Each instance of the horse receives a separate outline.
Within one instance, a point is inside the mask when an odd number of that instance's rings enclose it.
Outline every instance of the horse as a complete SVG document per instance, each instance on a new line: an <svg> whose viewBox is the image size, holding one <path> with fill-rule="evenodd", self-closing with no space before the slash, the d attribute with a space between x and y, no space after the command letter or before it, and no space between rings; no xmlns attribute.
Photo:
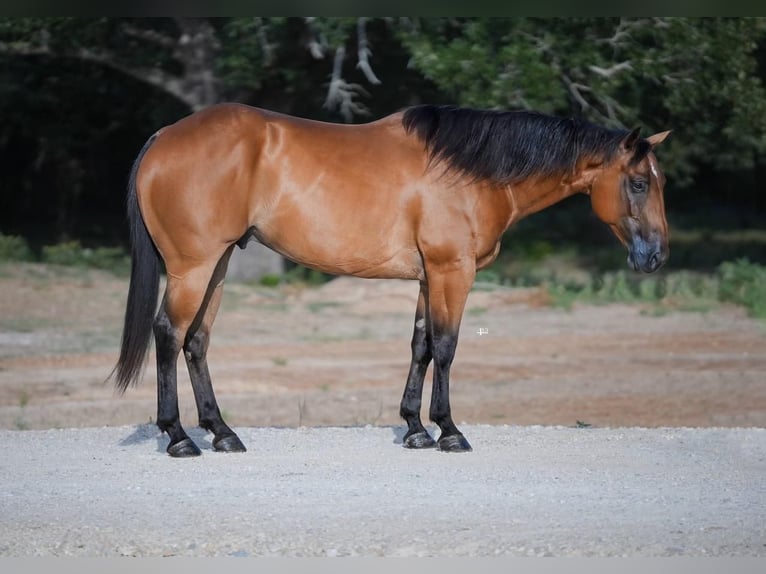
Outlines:
<svg viewBox="0 0 766 574"><path fill-rule="evenodd" d="M594 213L628 250L628 263L635 271L654 272L668 260L669 247L663 195L665 178L653 150L670 134L669 130L643 138L639 130L610 129L579 119L551 116L536 112L474 109L454 106L417 105L367 123L353 125L314 121L236 103L223 103L200 110L154 132L139 152L128 177L127 207L131 244L131 271L119 358L111 376L121 394L140 379L153 333L155 339L158 395L156 425L170 438L166 451L172 457L195 457L202 453L180 424L177 388L177 356L183 351L202 428L213 434L214 451L243 452L247 449L221 416L206 360L211 331L221 300L227 265L233 250L254 239L294 262L333 275L418 280L420 287L411 342L411 360L399 413L408 426L402 446L414 449L436 448L446 452L467 452L473 449L452 419L449 391L450 373L465 304L477 272L496 260L502 234L515 223L576 193L589 194ZM429 419L441 429L438 440L430 435L420 419L425 370L434 363ZM158 309L159 281L163 263L168 281Z"/></svg>

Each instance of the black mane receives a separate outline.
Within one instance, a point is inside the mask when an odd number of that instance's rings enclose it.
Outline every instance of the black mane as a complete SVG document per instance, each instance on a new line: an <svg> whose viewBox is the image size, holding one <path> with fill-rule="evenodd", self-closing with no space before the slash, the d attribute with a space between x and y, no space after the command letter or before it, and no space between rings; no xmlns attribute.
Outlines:
<svg viewBox="0 0 766 574"><path fill-rule="evenodd" d="M503 184L518 182L534 175L549 176L573 172L578 159L585 154L610 160L629 131L607 129L581 120L548 116L537 112L480 110L450 106L421 105L406 109L402 122L407 133L415 132L424 143L429 153L431 162L446 162L448 167L479 180L488 180ZM643 157L649 149L648 141L640 140L634 161Z"/></svg>

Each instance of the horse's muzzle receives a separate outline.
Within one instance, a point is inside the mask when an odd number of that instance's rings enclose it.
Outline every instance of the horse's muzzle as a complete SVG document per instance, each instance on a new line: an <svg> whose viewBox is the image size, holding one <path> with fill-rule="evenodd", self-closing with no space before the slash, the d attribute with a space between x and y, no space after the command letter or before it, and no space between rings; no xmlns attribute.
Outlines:
<svg viewBox="0 0 766 574"><path fill-rule="evenodd" d="M669 256L669 251L668 247L660 242L648 242L639 238L633 240L628 253L628 264L636 271L642 271L646 273L651 273L657 271L667 260Z"/></svg>

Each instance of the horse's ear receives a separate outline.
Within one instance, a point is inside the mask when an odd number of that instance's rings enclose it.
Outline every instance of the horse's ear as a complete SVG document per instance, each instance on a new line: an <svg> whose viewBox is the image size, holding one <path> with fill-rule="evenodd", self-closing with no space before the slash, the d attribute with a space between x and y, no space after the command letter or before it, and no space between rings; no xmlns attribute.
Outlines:
<svg viewBox="0 0 766 574"><path fill-rule="evenodd" d="M650 144L653 149L658 145L662 143L667 137L667 136L671 134L671 130L661 132L653 135L646 138Z"/></svg>
<svg viewBox="0 0 766 574"><path fill-rule="evenodd" d="M636 126L628 135L626 135L622 142L622 149L627 152L633 152L637 143L640 139L640 134L641 128Z"/></svg>

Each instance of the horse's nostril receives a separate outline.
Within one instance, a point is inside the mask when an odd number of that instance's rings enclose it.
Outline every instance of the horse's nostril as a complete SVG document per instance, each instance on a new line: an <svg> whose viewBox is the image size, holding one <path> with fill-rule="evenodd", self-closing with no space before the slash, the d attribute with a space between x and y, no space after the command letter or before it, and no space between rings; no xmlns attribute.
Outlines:
<svg viewBox="0 0 766 574"><path fill-rule="evenodd" d="M658 252L653 253L649 261L649 268L652 272L656 270L662 265L660 251L656 251Z"/></svg>

